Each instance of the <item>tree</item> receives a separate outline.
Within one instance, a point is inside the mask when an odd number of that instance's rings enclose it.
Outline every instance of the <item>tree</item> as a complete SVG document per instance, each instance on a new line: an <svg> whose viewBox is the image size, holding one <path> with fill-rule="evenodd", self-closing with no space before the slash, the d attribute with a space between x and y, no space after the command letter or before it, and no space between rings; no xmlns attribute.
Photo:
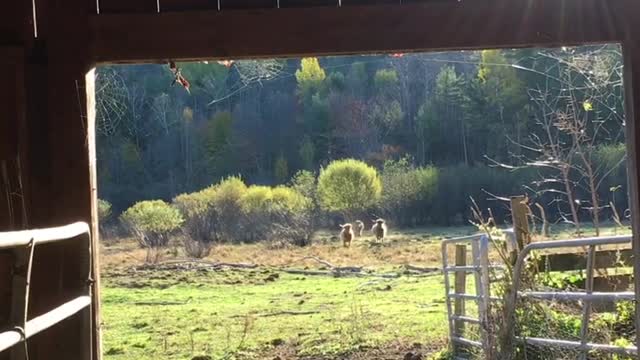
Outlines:
<svg viewBox="0 0 640 360"><path fill-rule="evenodd" d="M276 160L274 166L274 176L278 184L282 184L283 183L288 179L289 175L288 165L287 161L281 153Z"/></svg>
<svg viewBox="0 0 640 360"><path fill-rule="evenodd" d="M326 75L324 70L320 65L317 58L313 57L309 58L302 58L300 68L295 72L295 76L298 83L298 92L302 99L306 99L312 95L318 92L322 89Z"/></svg>
<svg viewBox="0 0 640 360"><path fill-rule="evenodd" d="M358 212L362 212L372 207L377 204L381 197L382 189L382 183L376 169L363 162L353 159L335 160L325 168L321 170L318 180L318 195L321 207L327 211L333 211L342 213L347 220L353 220L353 216Z"/></svg>
<svg viewBox="0 0 640 360"><path fill-rule="evenodd" d="M305 136L302 141L299 148L299 155L302 161L303 168L308 170L313 168L314 164L315 154L315 147L313 143L309 137Z"/></svg>
<svg viewBox="0 0 640 360"><path fill-rule="evenodd" d="M513 145L509 139L513 138L517 141L526 135L525 126L527 118L527 93L526 88L517 71L502 50L485 50L480 53L480 64L477 70L477 75L468 85L468 101L465 101L465 111L469 118L468 122L472 132L479 136L470 139L474 148L473 153L480 155L487 155L495 159L506 160L510 151L519 151L518 147ZM486 139L493 139L493 141L486 141Z"/></svg>
<svg viewBox="0 0 640 360"><path fill-rule="evenodd" d="M525 142L509 139L520 148L522 154L515 158L520 167L531 167L540 169L541 180L535 182L538 188L536 195L551 193L562 195L569 208L571 220L565 219L575 225L576 232L580 233L580 208L588 209L597 235L599 235L601 205L599 197L600 187L607 176L621 164L624 158L616 162L595 162L601 144L614 144L620 140L623 121L617 111L621 106L620 89L622 85L620 54L598 46L592 51L580 52L560 50L540 53L545 68L535 71L546 76L544 85L528 90L536 109L536 128ZM585 190L590 200L584 201L579 198L579 190ZM556 184L563 187L559 189Z"/></svg>
<svg viewBox="0 0 640 360"><path fill-rule="evenodd" d="M435 155L440 153L439 160L445 162L457 161L469 164L469 152L467 138L467 126L465 122L464 105L466 100L463 89L464 79L456 73L454 67L444 66L436 77L435 92L418 111L416 122L416 131L421 151L419 155L420 163L424 164L427 159L431 162L435 162Z"/></svg>

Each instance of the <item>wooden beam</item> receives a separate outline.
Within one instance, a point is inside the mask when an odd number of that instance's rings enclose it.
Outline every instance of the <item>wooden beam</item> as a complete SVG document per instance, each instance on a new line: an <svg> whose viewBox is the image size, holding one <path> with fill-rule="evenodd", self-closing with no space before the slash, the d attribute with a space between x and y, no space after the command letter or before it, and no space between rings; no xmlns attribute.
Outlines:
<svg viewBox="0 0 640 360"><path fill-rule="evenodd" d="M619 42L625 37L625 22L633 23L640 12L640 2L631 0L475 0L471 1L442 1L396 5L272 9L244 11L209 11L144 14L96 15L90 17L91 47L92 58L97 62L139 62L165 59L244 58L410 51L490 48L501 47L555 46L586 43Z"/></svg>
<svg viewBox="0 0 640 360"><path fill-rule="evenodd" d="M527 203L528 200L526 196L520 195L518 196L512 196L510 199L510 204L512 217L513 227L518 247L518 254L527 245L530 243L530 232L528 220L528 215L529 209Z"/></svg>
<svg viewBox="0 0 640 360"><path fill-rule="evenodd" d="M627 165L629 201L632 216L631 220L633 236L632 245L634 260L634 275L636 299L640 299L640 183L640 30L623 43L624 69L625 110L626 124L625 128L628 160ZM640 324L640 306L636 306L636 329ZM640 332L636 333L636 345L640 344Z"/></svg>

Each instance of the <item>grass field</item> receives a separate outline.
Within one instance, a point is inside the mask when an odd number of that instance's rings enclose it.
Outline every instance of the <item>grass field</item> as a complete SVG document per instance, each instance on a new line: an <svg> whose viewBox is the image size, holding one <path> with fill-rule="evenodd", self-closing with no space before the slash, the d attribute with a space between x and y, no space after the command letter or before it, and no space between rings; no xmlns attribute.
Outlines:
<svg viewBox="0 0 640 360"><path fill-rule="evenodd" d="M267 244L221 245L214 249L208 260L260 265L252 269L225 268L221 269L146 269L140 267L144 254L132 240L105 243L102 250L102 304L105 356L109 360L133 359L401 359L407 351L418 351L426 355L445 346L447 333L442 276L438 274L403 274L403 265L410 264L423 267L440 266L440 240L444 237L464 235L475 232L471 227L395 231L383 245L373 243L370 238L358 239L350 249L344 249L330 233L320 232L311 247L272 248ZM370 275L359 277L316 276L285 273L281 269L325 270L325 265L303 258L312 256L329 261L336 266L361 266L375 275L399 274L399 278L386 278ZM165 260L182 257L177 247L165 250ZM558 230L556 237L570 236Z"/></svg>

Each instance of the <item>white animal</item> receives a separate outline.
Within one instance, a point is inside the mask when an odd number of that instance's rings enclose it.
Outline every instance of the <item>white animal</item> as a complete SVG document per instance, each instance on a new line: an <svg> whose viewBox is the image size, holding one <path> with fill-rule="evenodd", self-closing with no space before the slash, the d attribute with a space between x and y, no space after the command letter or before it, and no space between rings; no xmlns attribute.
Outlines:
<svg viewBox="0 0 640 360"><path fill-rule="evenodd" d="M341 225L340 226L342 229L340 233L340 238L343 243L344 248L345 247L350 247L351 243L351 242L355 236L352 228L352 224L348 223L347 224Z"/></svg>
<svg viewBox="0 0 640 360"><path fill-rule="evenodd" d="M382 219L377 219L374 224L372 228L372 232L376 238L377 240L382 241L386 236L387 231L387 227L384 220Z"/></svg>
<svg viewBox="0 0 640 360"><path fill-rule="evenodd" d="M365 226L363 222L359 220L357 220L356 223L356 228L357 232L356 233L357 237L362 237Z"/></svg>

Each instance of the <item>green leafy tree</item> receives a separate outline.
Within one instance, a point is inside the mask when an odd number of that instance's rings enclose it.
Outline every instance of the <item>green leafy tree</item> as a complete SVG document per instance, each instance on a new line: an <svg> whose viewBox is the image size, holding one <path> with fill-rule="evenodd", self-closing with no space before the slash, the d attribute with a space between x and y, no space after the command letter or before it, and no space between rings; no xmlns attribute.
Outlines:
<svg viewBox="0 0 640 360"><path fill-rule="evenodd" d="M518 142L527 135L525 127L528 116L526 87L515 68L502 50L485 50L480 53L481 59L476 78L470 82L468 89L470 101L466 103L466 111L472 131L476 134L496 140L482 143L478 139L474 150L475 154L487 155L492 158L505 159L509 151L520 152L519 148L512 145L509 139Z"/></svg>
<svg viewBox="0 0 640 360"><path fill-rule="evenodd" d="M326 74L324 70L320 65L318 60L315 56L310 58L302 58L300 68L296 71L295 75L298 85L298 93L301 95L302 99L306 99L315 93L319 92L324 85L324 81L326 77Z"/></svg>
<svg viewBox="0 0 640 360"><path fill-rule="evenodd" d="M203 136L204 136L204 145L206 152L209 167L212 168L219 164L222 159L229 144L232 132L233 116L228 112L220 112L215 114L213 118L206 123Z"/></svg>
<svg viewBox="0 0 640 360"><path fill-rule="evenodd" d="M274 166L274 176L277 182L279 183L283 183L288 179L289 175L288 163L286 158L281 154L276 160Z"/></svg>
<svg viewBox="0 0 640 360"><path fill-rule="evenodd" d="M327 211L333 211L343 213L348 221L358 212L362 212L378 204L381 197L382 189L382 183L376 169L363 162L353 159L335 160L325 168L321 170L318 180L318 195L321 207Z"/></svg>
<svg viewBox="0 0 640 360"><path fill-rule="evenodd" d="M302 160L303 167L308 170L314 168L315 151L315 147L313 143L309 137L305 136L302 141L300 145L299 152L300 159Z"/></svg>
<svg viewBox="0 0 640 360"><path fill-rule="evenodd" d="M464 79L450 66L443 66L437 76L434 94L420 108L416 117L416 133L418 140L418 161L422 164L429 162L461 162L469 163L468 129L465 120L463 107L465 102L464 89Z"/></svg>

